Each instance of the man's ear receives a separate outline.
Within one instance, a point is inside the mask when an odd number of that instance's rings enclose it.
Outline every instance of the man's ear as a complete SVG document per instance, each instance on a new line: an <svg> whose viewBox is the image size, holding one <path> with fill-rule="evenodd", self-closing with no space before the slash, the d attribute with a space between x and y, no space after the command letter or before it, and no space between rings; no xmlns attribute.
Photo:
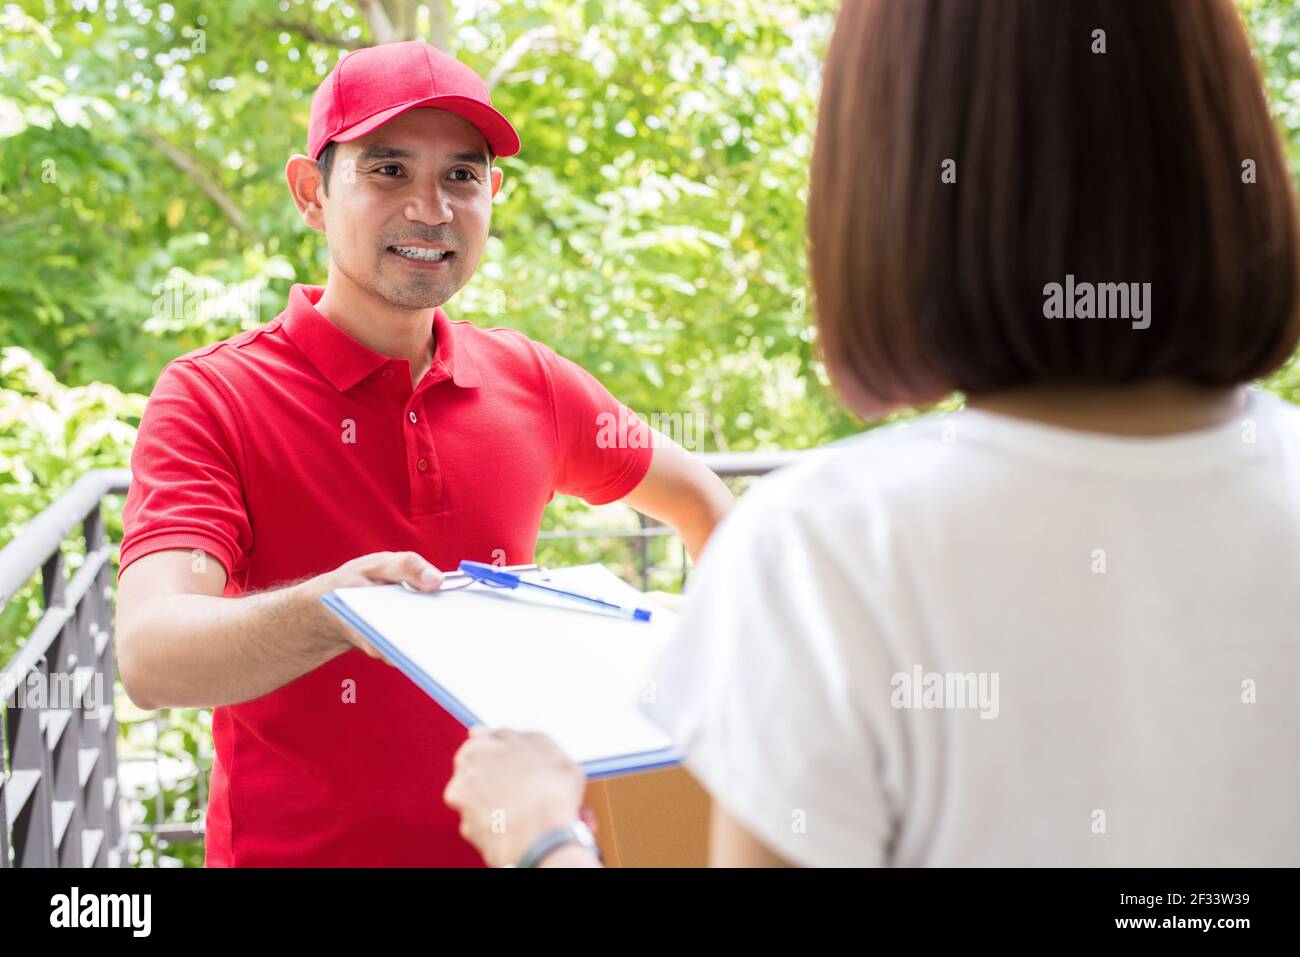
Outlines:
<svg viewBox="0 0 1300 957"><path fill-rule="evenodd" d="M493 167L490 172L491 192L493 199L496 196L501 186L503 178L503 171L498 167Z"/></svg>
<svg viewBox="0 0 1300 957"><path fill-rule="evenodd" d="M323 209L324 188L318 164L307 156L297 153L289 159L285 171L286 178L291 195L304 222L312 229L324 232L325 224Z"/></svg>

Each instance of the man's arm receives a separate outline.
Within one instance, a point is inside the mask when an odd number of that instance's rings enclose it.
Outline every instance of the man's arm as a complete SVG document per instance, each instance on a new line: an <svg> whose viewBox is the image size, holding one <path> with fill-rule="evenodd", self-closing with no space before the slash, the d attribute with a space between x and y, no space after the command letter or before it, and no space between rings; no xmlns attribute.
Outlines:
<svg viewBox="0 0 1300 957"><path fill-rule="evenodd" d="M356 646L373 657L381 657L363 638L323 605L319 599L335 588L405 581L426 592L441 586L442 574L415 552L377 553L360 557L335 570L279 589L235 598L221 597L228 576L221 563L207 556L197 563L189 550L163 550L133 561L120 577L117 598L116 637L119 671L127 694L136 705L148 710L166 707L212 707L250 700L271 692Z"/></svg>
<svg viewBox="0 0 1300 957"><path fill-rule="evenodd" d="M656 444L650 466L642 480L622 501L633 508L674 528L681 537L692 559L698 560L705 544L714 528L734 503L734 496L718 476L676 444L656 432Z"/></svg>

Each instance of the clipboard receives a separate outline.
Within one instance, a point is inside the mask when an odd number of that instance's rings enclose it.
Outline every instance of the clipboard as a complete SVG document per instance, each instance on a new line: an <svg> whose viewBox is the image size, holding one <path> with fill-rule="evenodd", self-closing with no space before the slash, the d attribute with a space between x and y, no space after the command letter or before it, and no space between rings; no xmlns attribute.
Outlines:
<svg viewBox="0 0 1300 957"><path fill-rule="evenodd" d="M506 592L448 574L440 592L426 593L395 585L338 589L321 599L460 723L547 733L593 780L679 765L682 756L664 732L643 715L637 704L653 691L650 668L671 636L677 617L651 601L599 564L553 569L528 566L508 568L551 585L619 603L653 607L651 622L631 621L540 594L534 589Z"/></svg>

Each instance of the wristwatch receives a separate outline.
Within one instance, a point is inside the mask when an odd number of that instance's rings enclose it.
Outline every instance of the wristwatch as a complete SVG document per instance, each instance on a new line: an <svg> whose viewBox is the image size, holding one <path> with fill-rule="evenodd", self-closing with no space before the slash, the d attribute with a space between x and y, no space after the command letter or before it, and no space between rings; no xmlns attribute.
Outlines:
<svg viewBox="0 0 1300 957"><path fill-rule="evenodd" d="M554 829L543 834L533 842L515 867L530 868L536 867L550 854L561 847L571 844L577 844L585 848L601 860L599 848L591 831L584 822L577 820L565 827Z"/></svg>

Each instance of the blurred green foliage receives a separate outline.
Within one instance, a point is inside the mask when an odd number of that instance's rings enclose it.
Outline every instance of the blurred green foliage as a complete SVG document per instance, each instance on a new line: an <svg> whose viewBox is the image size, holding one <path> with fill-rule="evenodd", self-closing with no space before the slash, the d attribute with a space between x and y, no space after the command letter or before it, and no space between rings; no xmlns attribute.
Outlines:
<svg viewBox="0 0 1300 957"><path fill-rule="evenodd" d="M854 430L854 423L827 400L806 321L803 206L820 60L831 24L832 0L708 0L612 2L457 0L454 52L493 82L494 102L519 128L524 151L507 161L486 258L474 280L447 307L456 317L522 329L593 371L637 410L704 413L713 449L800 445ZM342 52L368 35L357 10L342 3L174 0L171 4L59 4L30 1L4 6L0 82L0 341L29 349L64 383L109 382L126 391L147 392L167 358L274 317L291 282L322 282L326 264L324 239L302 225L283 185L284 161L303 147L311 93ZM221 292L258 293L259 310L238 309Z"/></svg>
<svg viewBox="0 0 1300 957"><path fill-rule="evenodd" d="M520 130L524 152L507 161L484 264L448 308L455 318L518 328L585 366L641 413L695 413L707 421L703 448L732 450L815 446L863 427L834 403L813 349L807 306L803 211L820 70L836 0L453 0L452 51L491 80L494 102ZM345 49L371 41L359 9L338 0L171 0L21 0L0 3L0 346L0 545L89 467L126 466L145 396L168 359L274 317L293 282L324 282L324 239L301 224L282 181L286 157L303 149L311 92ZM206 712L171 711L163 729L120 699L124 755L158 747L180 778L161 781L131 805L139 823L193 821L211 736ZM1300 8L1290 0L1240 0L1294 173L1300 177ZM602 538L543 542L540 562L603 560L636 581L638 545ZM547 514L546 528L636 528L636 519L619 506L594 510L560 499ZM7 660L40 611L36 582L0 612L0 662ZM201 864L202 844L163 845L146 836L132 848L137 864ZM649 545L653 587L677 587L683 565L678 541L661 537ZM1300 402L1300 370L1294 361L1265 385ZM120 541L120 503L108 503L109 536Z"/></svg>

